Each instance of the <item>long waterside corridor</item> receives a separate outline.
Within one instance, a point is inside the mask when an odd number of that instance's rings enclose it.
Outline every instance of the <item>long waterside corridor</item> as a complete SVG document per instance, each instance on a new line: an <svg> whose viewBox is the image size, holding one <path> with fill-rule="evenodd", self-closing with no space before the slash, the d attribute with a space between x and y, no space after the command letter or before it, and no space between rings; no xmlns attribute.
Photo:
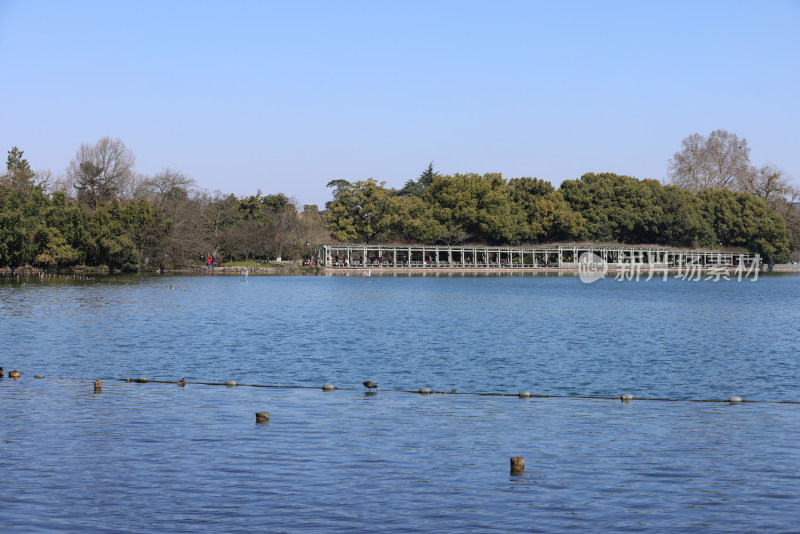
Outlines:
<svg viewBox="0 0 800 534"><path fill-rule="evenodd" d="M667 247L625 245L577 244L538 246L507 246L497 247L462 245L454 246L363 244L325 244L316 246L316 260L319 266L330 268L352 268L356 267L385 268L513 268L522 269L555 268L573 269L579 267L579 262L604 262L611 268L638 264L661 268L677 268L687 266L700 266L704 268L727 267L751 267L760 263L759 254L743 252L679 249Z"/></svg>

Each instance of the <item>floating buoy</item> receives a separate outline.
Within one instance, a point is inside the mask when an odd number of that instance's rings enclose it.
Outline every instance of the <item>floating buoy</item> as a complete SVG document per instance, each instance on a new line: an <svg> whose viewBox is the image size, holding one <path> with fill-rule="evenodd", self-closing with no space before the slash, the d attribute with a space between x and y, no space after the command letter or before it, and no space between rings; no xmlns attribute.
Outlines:
<svg viewBox="0 0 800 534"><path fill-rule="evenodd" d="M523 473L524 469L524 457L520 456L521 457L510 457L510 471L512 475L518 475Z"/></svg>
<svg viewBox="0 0 800 534"><path fill-rule="evenodd" d="M419 393L422 394L428 394L432 393L432 392L431 388L427 387L422 387L419 389Z"/></svg>
<svg viewBox="0 0 800 534"><path fill-rule="evenodd" d="M629 402L633 400L634 398L635 397L631 394L629 393L625 393L620 396L621 401L625 402Z"/></svg>
<svg viewBox="0 0 800 534"><path fill-rule="evenodd" d="M327 383L322 386L322 390L325 391L333 391L335 390L335 386L334 385L330 383Z"/></svg>
<svg viewBox="0 0 800 534"><path fill-rule="evenodd" d="M519 392L518 395L520 398L527 398L531 397L531 395L530 391L526 390L523 390Z"/></svg>
<svg viewBox="0 0 800 534"><path fill-rule="evenodd" d="M225 383L225 385L229 387L233 387L237 386L237 382L234 380L227 380Z"/></svg>

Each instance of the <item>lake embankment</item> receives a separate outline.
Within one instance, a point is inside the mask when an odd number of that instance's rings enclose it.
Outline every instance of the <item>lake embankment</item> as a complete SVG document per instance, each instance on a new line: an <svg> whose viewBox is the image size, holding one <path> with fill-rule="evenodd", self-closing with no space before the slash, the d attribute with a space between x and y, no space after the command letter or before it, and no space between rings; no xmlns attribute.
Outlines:
<svg viewBox="0 0 800 534"><path fill-rule="evenodd" d="M520 273L532 274L563 273L577 273L582 270L577 267L450 267L437 266L417 267L369 266L328 267L288 264L279 266L261 267L223 266L213 267L212 274L241 275L242 269L246 269L248 275L312 275L321 274L330 275L363 276L366 270L370 275L393 274L402 274L415 275L453 273L478 275ZM109 274L108 267L98 267L74 269L67 271L49 270L28 266L14 268L6 267L0 268L0 276L39 276L49 273ZM762 266L758 272L800 272L800 264L775 264ZM209 273L208 267L188 267L176 269L165 269L162 273L204 275ZM614 273L623 272L636 274L636 268L631 269L630 265L608 265L606 272ZM649 275L650 269L648 264L640 265L638 271L640 275ZM686 268L670 267L665 270L670 274L686 272ZM653 276L662 275L665 269L659 266L653 269ZM736 266L729 267L727 269L729 275L735 275ZM702 266L702 273L719 268Z"/></svg>
<svg viewBox="0 0 800 534"><path fill-rule="evenodd" d="M364 276L368 270L370 276L376 275L405 274L411 275L456 273L478 275L524 273L528 274L569 273L579 273L583 269L575 267L432 267L329 267L321 268L321 272L327 275L353 275ZM646 264L632 269L630 265L621 266L609 265L606 272L611 273L630 273L634 275L647 276L652 272ZM800 273L800 265L783 264L770 266L766 265L759 269L758 273L775 272L795 272ZM654 277L662 276L665 271L670 274L688 273L687 267L672 267L666 268L659 267L651 269ZM705 273L727 271L727 276L736 276L736 266L723 269L712 267L700 266L700 272ZM749 269L745 268L741 275L747 274ZM697 272L697 266L692 266L693 273Z"/></svg>

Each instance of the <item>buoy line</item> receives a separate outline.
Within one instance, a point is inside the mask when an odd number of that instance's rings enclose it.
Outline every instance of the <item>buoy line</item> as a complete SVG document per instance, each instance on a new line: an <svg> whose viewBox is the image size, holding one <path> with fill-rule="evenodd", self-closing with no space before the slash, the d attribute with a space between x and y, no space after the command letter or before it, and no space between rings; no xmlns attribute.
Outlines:
<svg viewBox="0 0 800 534"><path fill-rule="evenodd" d="M634 401L682 402L705 403L728 403L732 404L751 403L800 404L800 401L747 400L735 395L725 399L679 399L656 397L635 397L629 393L625 393L618 396L608 396L541 394L535 394L525 390L515 393L491 392L458 392L454 389L450 391L435 391L428 387L422 387L416 390L398 390L382 389L382 391L429 395L462 395L508 397L518 397L522 399L539 399L554 398L600 400L615 400L627 403ZM326 392L339 390L344 391L358 391L357 387L337 387L332 384L327 383L322 386L278 385L248 384L239 383L234 380L227 380L223 382L185 382L186 385L197 385L285 389L321 389ZM175 380L152 380L144 378L122 378L115 380L124 382L139 383L176 384Z"/></svg>

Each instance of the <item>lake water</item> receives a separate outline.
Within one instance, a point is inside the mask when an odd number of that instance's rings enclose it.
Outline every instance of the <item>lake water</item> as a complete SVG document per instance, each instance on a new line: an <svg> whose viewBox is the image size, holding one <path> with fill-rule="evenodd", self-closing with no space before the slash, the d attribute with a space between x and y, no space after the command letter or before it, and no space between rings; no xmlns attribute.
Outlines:
<svg viewBox="0 0 800 534"><path fill-rule="evenodd" d="M572 530L796 532L800 521L800 391L797 325L800 314L800 276L760 276L757 281L600 281L585 285L572 276L332 277L119 276L90 279L0 279L0 366L24 373L20 380L0 380L0 525L21 532L69 532L430 531L434 530L551 532ZM134 384L115 379L143 377L173 382L185 376L187 388L165 383ZM510 456L525 456L524 476L509 475ZM424 395L406 392L423 386L459 394ZM365 396L361 381L378 382L379 394ZM270 411L270 423L254 424L258 411ZM631 404L614 400L624 391L637 397ZM103 378L103 393L94 394L91 380ZM752 402L732 405L724 401L733 394ZM329 381L342 389L324 393L319 387ZM546 397L516 398L521 389ZM241 386L204 385L234 379Z"/></svg>

